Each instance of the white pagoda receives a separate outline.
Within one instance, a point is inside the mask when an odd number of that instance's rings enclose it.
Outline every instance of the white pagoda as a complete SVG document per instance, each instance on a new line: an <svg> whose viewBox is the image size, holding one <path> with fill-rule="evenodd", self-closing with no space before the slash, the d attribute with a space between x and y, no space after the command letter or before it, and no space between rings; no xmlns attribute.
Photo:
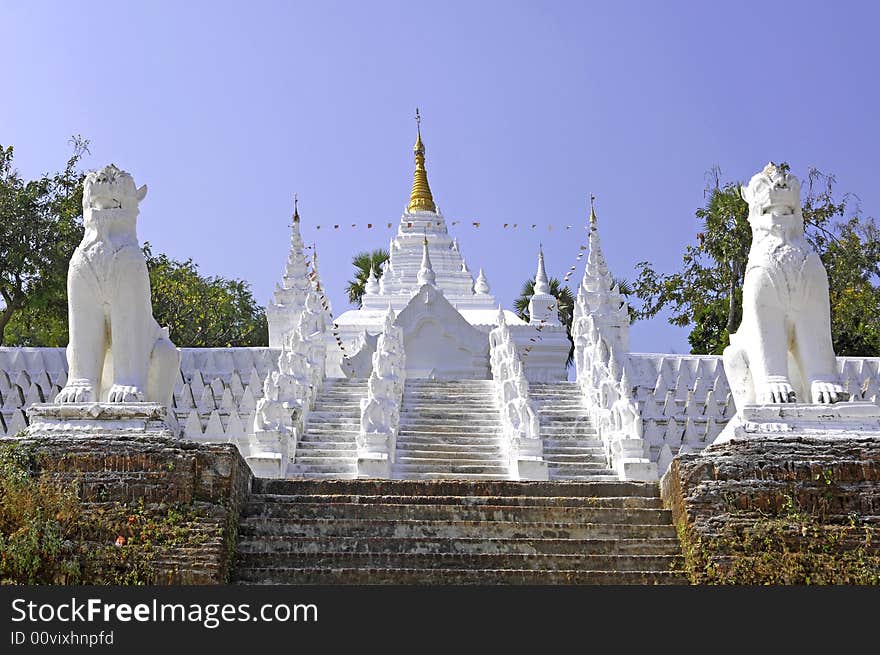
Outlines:
<svg viewBox="0 0 880 655"><path fill-rule="evenodd" d="M476 281L461 253L457 239L450 238L445 219L434 200L427 178L424 146L419 129L414 147L415 169L410 198L389 247L390 258L378 277L371 271L360 308L346 311L336 319L336 334L328 337L326 377L369 377L374 348L389 306L396 316L395 324L404 331L407 378L464 379L490 379L489 332L498 325L499 306L491 292L485 272L480 268ZM566 380L566 362L570 348L564 325L559 322L555 299L550 293L542 255L540 253L534 295L530 304L530 319L527 323L510 310L502 310L522 358L525 374L530 381ZM284 335L295 326L308 285L305 276L306 266L299 229L299 215L295 212L290 253L283 278L268 309L270 346L280 345Z"/></svg>

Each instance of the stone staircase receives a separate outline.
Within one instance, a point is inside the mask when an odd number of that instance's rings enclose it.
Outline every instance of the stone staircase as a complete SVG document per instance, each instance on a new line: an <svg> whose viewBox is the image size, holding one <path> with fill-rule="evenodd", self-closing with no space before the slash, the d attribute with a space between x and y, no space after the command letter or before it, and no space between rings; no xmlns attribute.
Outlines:
<svg viewBox="0 0 880 655"><path fill-rule="evenodd" d="M394 481L360 480L257 480L240 522L238 557L232 580L241 584L685 584L687 580L670 513L662 508L656 483L612 482L577 483L452 480Z"/></svg>
<svg viewBox="0 0 880 655"><path fill-rule="evenodd" d="M530 383L530 396L538 413L544 445L544 458L548 463L549 480L571 480L584 481L617 479L617 475L607 466L602 443L592 425L578 386L576 382Z"/></svg>
<svg viewBox="0 0 880 655"><path fill-rule="evenodd" d="M406 381L401 412L401 419L392 474L395 479L508 479L509 472L502 450L499 412L495 398L494 383L490 380L462 380L450 381L414 379Z"/></svg>
<svg viewBox="0 0 880 655"><path fill-rule="evenodd" d="M360 399L367 396L367 381L362 379L327 379L316 400L315 407L309 414L302 438L297 446L294 461L288 467L287 476L295 478L325 478L348 479L357 478L357 451L356 438L360 428Z"/></svg>

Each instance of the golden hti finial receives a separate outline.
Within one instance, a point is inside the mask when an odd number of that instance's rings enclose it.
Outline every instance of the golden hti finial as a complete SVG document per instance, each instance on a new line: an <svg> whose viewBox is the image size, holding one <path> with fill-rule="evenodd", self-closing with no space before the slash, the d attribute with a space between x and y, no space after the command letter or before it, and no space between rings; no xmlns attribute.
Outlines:
<svg viewBox="0 0 880 655"><path fill-rule="evenodd" d="M594 203L596 199L595 195L591 193L590 196L590 215L589 217L590 225L593 226L596 224L597 220L594 207Z"/></svg>
<svg viewBox="0 0 880 655"><path fill-rule="evenodd" d="M421 139L420 128L420 113L418 108L416 108L417 136L417 140L414 146L415 164L414 180L411 191L410 201L407 207L407 211L411 212L416 211L425 211L436 212L436 208L428 182L425 166L425 149Z"/></svg>

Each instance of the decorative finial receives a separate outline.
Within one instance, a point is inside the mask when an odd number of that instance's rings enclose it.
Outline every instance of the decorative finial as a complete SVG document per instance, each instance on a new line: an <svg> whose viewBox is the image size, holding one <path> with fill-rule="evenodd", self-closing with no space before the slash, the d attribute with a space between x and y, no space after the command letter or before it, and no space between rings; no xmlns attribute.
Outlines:
<svg viewBox="0 0 880 655"><path fill-rule="evenodd" d="M420 113L417 107L416 111L417 133L417 140L414 146L415 164L414 180L412 185L410 201L407 207L407 212L422 211L428 211L436 213L436 208L428 182L425 166L425 148L421 138L420 129Z"/></svg>
<svg viewBox="0 0 880 655"><path fill-rule="evenodd" d="M539 249L538 264L534 287L534 295L545 295L550 294L550 288L545 268L542 244L539 244Z"/></svg>
<svg viewBox="0 0 880 655"><path fill-rule="evenodd" d="M431 285L435 285L436 276L433 270L429 255L427 237L423 241L423 252L421 264L417 277L418 285L423 285L427 284Z"/></svg>
<svg viewBox="0 0 880 655"><path fill-rule="evenodd" d="M478 295L487 295L490 293L490 289L487 278L484 273L482 267L479 271L477 279L474 285L474 293Z"/></svg>
<svg viewBox="0 0 880 655"><path fill-rule="evenodd" d="M591 226L595 226L597 221L596 215L595 213L594 204L596 197L592 192L590 195L590 214L589 219Z"/></svg>
<svg viewBox="0 0 880 655"><path fill-rule="evenodd" d="M298 213L298 195L296 192L294 195L294 206L293 223L300 223L300 217Z"/></svg>
<svg viewBox="0 0 880 655"><path fill-rule="evenodd" d="M371 264L368 277L365 283L365 293L368 295L376 295L379 291L379 285L375 276L375 268L371 261Z"/></svg>

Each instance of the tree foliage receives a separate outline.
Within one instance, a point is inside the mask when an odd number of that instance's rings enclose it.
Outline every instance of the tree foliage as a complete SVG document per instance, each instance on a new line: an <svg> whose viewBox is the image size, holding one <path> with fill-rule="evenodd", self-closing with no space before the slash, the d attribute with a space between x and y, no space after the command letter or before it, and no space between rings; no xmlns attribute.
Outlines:
<svg viewBox="0 0 880 655"><path fill-rule="evenodd" d="M241 280L199 275L198 267L191 259L181 262L162 254L153 256L148 242L144 247L150 279L153 313L159 325L168 325L172 342L179 346L192 347L235 347L264 346L268 344L268 327L264 308L256 303L248 282Z"/></svg>
<svg viewBox="0 0 880 655"><path fill-rule="evenodd" d="M385 262L389 259L389 252L380 248L371 252L367 251L358 252L352 259L352 264L355 270L355 277L348 282L346 289L349 301L353 305L361 308L366 283L371 268L374 268L374 275L378 278L382 273Z"/></svg>
<svg viewBox="0 0 880 655"><path fill-rule="evenodd" d="M68 262L75 248L82 238L82 173L76 166L88 149L88 142L75 136L71 141L73 151L63 171L43 175L36 180L25 181L13 166L13 146L0 147L0 303L0 345L61 345L60 341L66 341L67 323L66 294L66 276Z"/></svg>
<svg viewBox="0 0 880 655"><path fill-rule="evenodd" d="M666 308L670 313L669 322L679 326L691 326L689 341L693 354L720 354L741 321L742 288L751 240L747 203L741 198L739 182L722 182L720 169L715 168L709 174L709 184L705 192L706 204L695 212L702 226L696 242L686 245L679 271L669 274L659 273L649 261L640 262L633 293L643 304L634 311L636 318L651 318ZM811 168L807 173L802 204L806 238L821 257L829 276L832 334L837 355L880 356L880 234L874 220L861 214L853 196L848 194L838 197L834 191L835 177Z"/></svg>
<svg viewBox="0 0 880 655"><path fill-rule="evenodd" d="M574 347L571 335L575 298L568 286L562 285L558 278L549 278L550 293L557 301L557 311L560 322L565 326L570 345L566 366L572 365L574 361ZM518 316L525 321L530 321L529 308L529 301L534 293L535 278L529 278L523 285L519 296L514 302L514 308Z"/></svg>

